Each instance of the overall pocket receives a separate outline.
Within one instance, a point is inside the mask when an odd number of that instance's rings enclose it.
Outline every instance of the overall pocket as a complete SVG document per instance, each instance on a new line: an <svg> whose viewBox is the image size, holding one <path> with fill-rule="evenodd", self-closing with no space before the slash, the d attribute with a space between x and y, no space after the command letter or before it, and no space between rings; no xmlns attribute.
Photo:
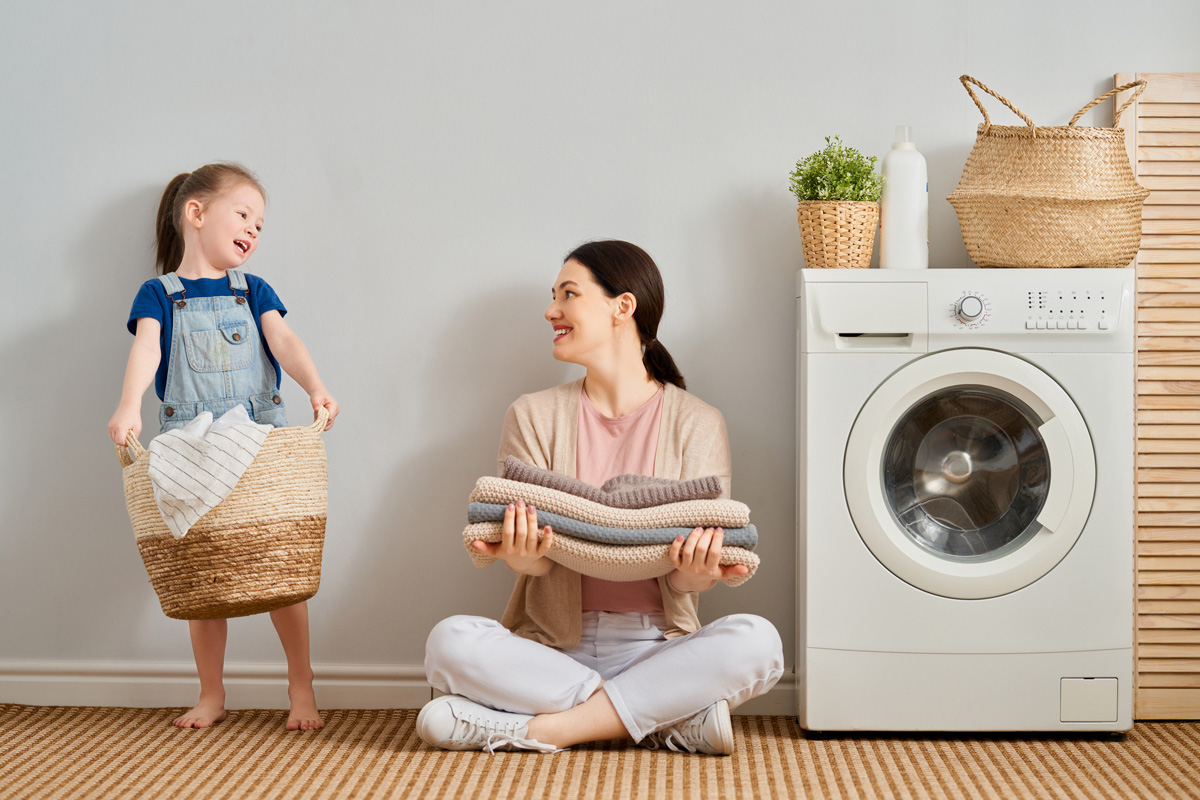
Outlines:
<svg viewBox="0 0 1200 800"><path fill-rule="evenodd" d="M248 323L227 323L214 330L185 332L183 336L185 353L190 368L195 372L206 373L245 369L251 364L255 349Z"/></svg>
<svg viewBox="0 0 1200 800"><path fill-rule="evenodd" d="M252 396L250 400L253 421L260 424L267 424L278 428L287 427L286 408L280 395L276 392L271 394Z"/></svg>

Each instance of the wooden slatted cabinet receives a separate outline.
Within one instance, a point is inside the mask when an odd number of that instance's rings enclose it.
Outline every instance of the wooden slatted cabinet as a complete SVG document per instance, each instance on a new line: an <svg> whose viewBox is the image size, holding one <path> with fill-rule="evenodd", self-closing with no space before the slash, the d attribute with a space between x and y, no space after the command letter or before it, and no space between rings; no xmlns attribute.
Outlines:
<svg viewBox="0 0 1200 800"><path fill-rule="evenodd" d="M1137 287L1136 503L1137 681L1134 716L1139 719L1200 719L1200 74L1116 74L1116 86L1143 78L1149 83L1146 90L1123 116L1127 145L1138 181L1151 190L1143 209L1143 237L1136 261ZM1124 93L1116 99L1118 108L1128 95Z"/></svg>

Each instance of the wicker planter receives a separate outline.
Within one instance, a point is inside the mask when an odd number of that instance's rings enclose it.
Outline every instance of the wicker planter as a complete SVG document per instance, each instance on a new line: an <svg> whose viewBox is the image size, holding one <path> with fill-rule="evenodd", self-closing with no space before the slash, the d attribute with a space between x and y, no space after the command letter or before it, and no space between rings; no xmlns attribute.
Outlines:
<svg viewBox="0 0 1200 800"><path fill-rule="evenodd" d="M801 233L805 263L807 268L867 268L870 264L879 217L878 202L838 201L799 201L798 206L798 221Z"/></svg>
<svg viewBox="0 0 1200 800"><path fill-rule="evenodd" d="M227 498L202 517L183 538L175 539L167 528L155 502L148 472L149 454L131 434L125 447L116 447L122 465L126 502L140 554L165 615L178 619L217 619L263 613L311 598L318 590L326 519L326 457L320 434L329 416L322 407L318 420L309 426L280 428L270 431L258 454Z"/></svg>

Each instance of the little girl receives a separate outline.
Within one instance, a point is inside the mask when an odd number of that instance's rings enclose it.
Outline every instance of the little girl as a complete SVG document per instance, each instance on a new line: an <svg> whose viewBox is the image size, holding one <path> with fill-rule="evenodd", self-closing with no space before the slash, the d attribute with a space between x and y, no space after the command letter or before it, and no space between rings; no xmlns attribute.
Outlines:
<svg viewBox="0 0 1200 800"><path fill-rule="evenodd" d="M159 205L156 226L157 263L162 275L140 286L126 327L136 336L127 366L120 403L107 428L116 444L124 444L127 432L141 434L141 398L152 380L162 404L159 414L160 431L183 427L204 410L218 417L237 405L243 405L255 423L286 426L286 414L279 392L279 365L307 391L314 411L324 406L329 412L328 430L340 409L323 384L307 348L283 319L286 309L272 288L260 278L237 271L257 249L265 208L265 193L255 177L237 164L216 163L177 176L167 185ZM307 604L302 602L270 613L287 658L290 708L287 730L314 730L323 727L314 696L310 663ZM225 719L223 673L227 620L189 620L190 635L200 682L199 703L173 722L180 728L205 728ZM211 335L220 329L252 332L233 347Z"/></svg>

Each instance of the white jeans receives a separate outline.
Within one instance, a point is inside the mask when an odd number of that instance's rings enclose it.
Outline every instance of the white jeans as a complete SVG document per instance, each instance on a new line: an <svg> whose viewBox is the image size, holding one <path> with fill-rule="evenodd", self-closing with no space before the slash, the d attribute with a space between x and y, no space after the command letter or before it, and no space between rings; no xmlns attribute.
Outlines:
<svg viewBox="0 0 1200 800"><path fill-rule="evenodd" d="M633 740L638 741L650 733L683 720L723 698L732 708L771 689L781 677L784 666L781 640L774 626L762 617L746 614L726 616L688 635L668 640L663 638L664 620L661 614L584 612L581 644L566 653L514 635L493 619L471 616L452 616L435 625L427 642L425 665L429 683L439 691L460 695L499 710L532 715L565 711L587 700L601 684Z"/></svg>

